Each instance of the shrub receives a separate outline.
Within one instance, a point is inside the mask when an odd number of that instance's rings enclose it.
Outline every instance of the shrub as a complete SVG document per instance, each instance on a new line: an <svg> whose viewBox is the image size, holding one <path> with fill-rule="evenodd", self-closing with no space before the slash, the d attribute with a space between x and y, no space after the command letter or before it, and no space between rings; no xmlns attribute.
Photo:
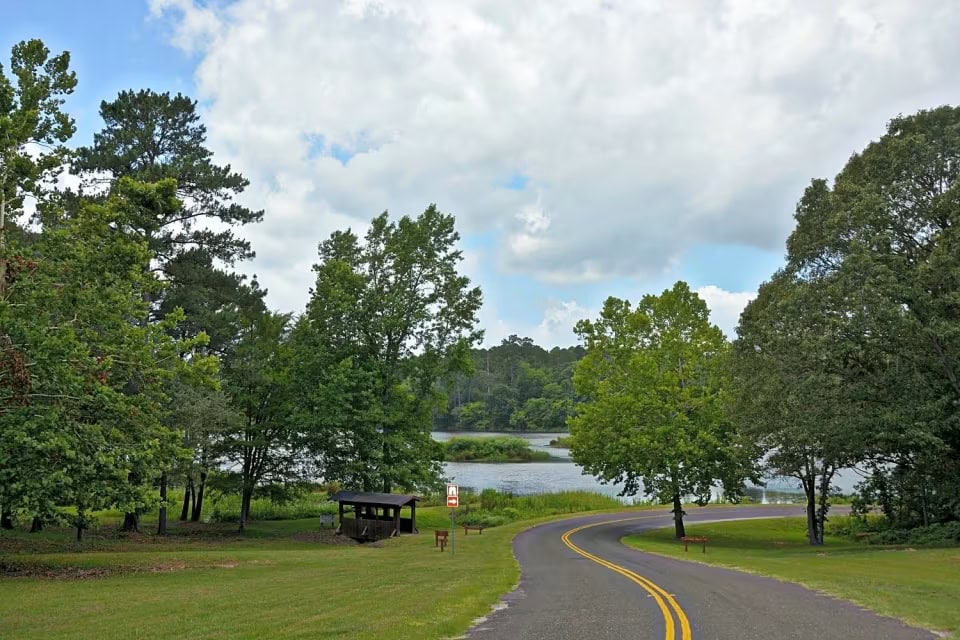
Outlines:
<svg viewBox="0 0 960 640"><path fill-rule="evenodd" d="M546 461L552 458L549 453L532 449L526 439L506 436L502 437L454 437L442 444L445 460L458 462L473 461L503 462L512 461Z"/></svg>
<svg viewBox="0 0 960 640"><path fill-rule="evenodd" d="M876 516L871 524L865 525L859 531L851 529L849 535L855 538L857 533L871 533L867 540L870 544L891 545L939 546L954 546L960 544L960 522L936 523L927 527L920 527L912 529L884 527L885 519ZM859 521L858 517L849 519L854 522Z"/></svg>

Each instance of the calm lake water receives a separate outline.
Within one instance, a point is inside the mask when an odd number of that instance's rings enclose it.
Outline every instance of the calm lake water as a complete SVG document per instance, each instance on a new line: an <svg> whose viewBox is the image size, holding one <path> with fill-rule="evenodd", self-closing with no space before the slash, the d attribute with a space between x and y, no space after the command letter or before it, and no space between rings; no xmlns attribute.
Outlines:
<svg viewBox="0 0 960 640"><path fill-rule="evenodd" d="M455 436L483 437L512 436L527 439L532 449L549 452L556 460L548 462L503 463L445 462L445 476L463 487L469 487L479 491L489 488L512 492L518 495L574 490L593 491L616 497L623 487L615 484L602 484L592 476L583 474L581 468L570 459L568 450L550 447L549 442L568 433L554 433L432 432L433 439L443 442ZM850 492L859 478L854 471L849 471L839 475L835 482L845 492ZM784 479L776 479L768 482L767 487L772 490L789 491L797 490L797 483ZM632 502L633 498L620 498L626 502Z"/></svg>

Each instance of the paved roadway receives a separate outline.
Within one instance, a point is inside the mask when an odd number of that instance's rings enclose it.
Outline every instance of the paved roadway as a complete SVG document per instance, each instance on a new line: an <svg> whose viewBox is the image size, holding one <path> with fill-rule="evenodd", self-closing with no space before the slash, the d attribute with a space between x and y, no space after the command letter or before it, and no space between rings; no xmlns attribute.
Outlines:
<svg viewBox="0 0 960 640"><path fill-rule="evenodd" d="M545 524L521 533L513 543L523 573L518 588L503 599L506 606L476 625L466 636L471 640L623 640L631 639L702 640L931 640L933 634L872 613L846 602L824 596L799 586L740 572L642 553L620 544L622 536L672 525L671 513L637 511L578 518ZM690 508L686 522L763 517L804 515L799 507Z"/></svg>

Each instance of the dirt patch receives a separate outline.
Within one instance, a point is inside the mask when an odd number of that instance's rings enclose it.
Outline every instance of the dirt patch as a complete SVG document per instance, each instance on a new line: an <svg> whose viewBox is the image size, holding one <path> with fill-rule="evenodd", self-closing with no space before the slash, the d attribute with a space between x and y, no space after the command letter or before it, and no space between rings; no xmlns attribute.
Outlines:
<svg viewBox="0 0 960 640"><path fill-rule="evenodd" d="M155 574L168 573L197 568L236 568L240 563L228 562L211 565L189 565L183 562L171 562L148 565L138 565L107 567L83 567L51 565L0 560L0 578L34 578L54 580L81 580L101 578L117 575L146 574Z"/></svg>

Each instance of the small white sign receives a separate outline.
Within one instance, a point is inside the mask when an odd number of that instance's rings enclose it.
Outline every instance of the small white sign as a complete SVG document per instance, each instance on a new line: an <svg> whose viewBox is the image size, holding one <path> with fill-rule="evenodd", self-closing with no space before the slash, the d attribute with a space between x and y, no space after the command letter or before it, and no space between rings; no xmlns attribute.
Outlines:
<svg viewBox="0 0 960 640"><path fill-rule="evenodd" d="M452 484L447 484L447 497L458 497L459 493L458 492L458 485Z"/></svg>

